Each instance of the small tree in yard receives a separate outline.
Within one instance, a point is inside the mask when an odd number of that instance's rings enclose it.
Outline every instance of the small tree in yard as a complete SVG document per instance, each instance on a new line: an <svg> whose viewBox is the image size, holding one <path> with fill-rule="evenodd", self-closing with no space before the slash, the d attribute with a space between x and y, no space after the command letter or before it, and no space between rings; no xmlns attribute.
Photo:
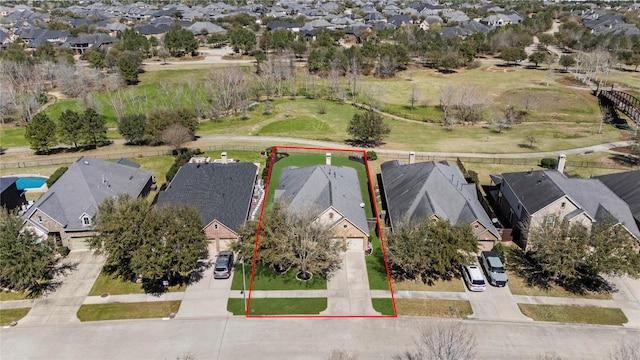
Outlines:
<svg viewBox="0 0 640 360"><path fill-rule="evenodd" d="M128 143L133 144L140 143L144 141L146 128L146 116L143 114L130 114L122 117L118 122L118 130L121 135L126 139Z"/></svg>
<svg viewBox="0 0 640 360"><path fill-rule="evenodd" d="M410 91L409 97L409 101L411 105L411 108L413 111L415 103L419 101L421 95L421 91L420 90L417 86L413 86Z"/></svg>
<svg viewBox="0 0 640 360"><path fill-rule="evenodd" d="M67 144L71 144L77 149L78 147L78 143L81 139L83 124L82 118L79 114L74 111L70 110L65 110L61 115L58 121L58 128L60 136L61 141Z"/></svg>
<svg viewBox="0 0 640 360"><path fill-rule="evenodd" d="M536 69L540 63L544 63L546 59L549 55L546 51L537 51L528 56L529 61L535 64Z"/></svg>
<svg viewBox="0 0 640 360"><path fill-rule="evenodd" d="M547 221L542 225L529 230L528 234L526 258L536 265L539 273L531 274L544 281L556 283L571 291L580 293L586 290L600 291L606 288L606 282L600 276L616 276L627 275L636 278L640 276L640 255L637 250L637 243L624 227L612 219L596 223L590 231L578 224L572 226L567 222L559 222L552 225Z"/></svg>
<svg viewBox="0 0 640 360"><path fill-rule="evenodd" d="M53 146L57 145L58 143L56 128L56 123L52 120L44 113L41 112L35 115L27 125L25 131L25 137L30 144L31 148L32 149L41 154L48 154Z"/></svg>
<svg viewBox="0 0 640 360"><path fill-rule="evenodd" d="M461 226L453 225L447 221L439 220L435 221L429 218L425 218L416 223L407 222L395 228L393 232L386 240L386 245L391 276L399 280L418 280L429 284L438 279L450 279L456 275L460 266L473 260L478 248L478 243L471 231L470 226Z"/></svg>
<svg viewBox="0 0 640 360"><path fill-rule="evenodd" d="M32 290L38 293L51 277L51 271L55 263L54 251L45 242L41 242L37 235L28 229L23 229L23 221L22 217L14 213L7 211L4 207L0 207L0 287L20 291Z"/></svg>
<svg viewBox="0 0 640 360"><path fill-rule="evenodd" d="M351 141L368 147L379 145L382 141L391 131L388 125L384 123L382 115L379 114L373 111L367 111L363 112L355 113L347 129L347 133L351 135L352 137Z"/></svg>
<svg viewBox="0 0 640 360"><path fill-rule="evenodd" d="M82 116L83 127L82 128L82 136L85 143L97 147L99 143L103 143L107 138L107 134L106 119L102 115L98 113L92 108L87 108Z"/></svg>
<svg viewBox="0 0 640 360"><path fill-rule="evenodd" d="M475 336L459 322L449 323L439 322L421 329L418 336L415 341L417 348L415 351L407 351L393 357L397 360L425 360L429 359L438 360L449 360L472 359L476 357L476 352L477 342Z"/></svg>

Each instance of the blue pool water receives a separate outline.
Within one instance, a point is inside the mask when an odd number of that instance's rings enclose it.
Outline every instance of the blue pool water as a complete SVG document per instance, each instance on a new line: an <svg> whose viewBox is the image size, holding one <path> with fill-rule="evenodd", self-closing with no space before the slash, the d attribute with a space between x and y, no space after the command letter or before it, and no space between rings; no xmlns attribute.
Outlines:
<svg viewBox="0 0 640 360"><path fill-rule="evenodd" d="M42 177L21 177L16 181L16 185L19 190L38 188L39 188L43 185L44 185L47 179Z"/></svg>

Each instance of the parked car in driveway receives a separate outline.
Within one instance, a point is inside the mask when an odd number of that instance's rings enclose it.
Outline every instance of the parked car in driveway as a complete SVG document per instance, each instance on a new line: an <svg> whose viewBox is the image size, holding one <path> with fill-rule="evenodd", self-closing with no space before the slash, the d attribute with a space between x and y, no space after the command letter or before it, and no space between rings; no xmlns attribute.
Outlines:
<svg viewBox="0 0 640 360"><path fill-rule="evenodd" d="M508 279L502 262L496 253L492 251L482 251L480 261L487 275L487 279L491 285L495 286L502 287L506 286Z"/></svg>
<svg viewBox="0 0 640 360"><path fill-rule="evenodd" d="M226 279L230 277L234 262L234 256L232 252L228 251L223 251L218 254L215 265L214 270L214 279Z"/></svg>
<svg viewBox="0 0 640 360"><path fill-rule="evenodd" d="M484 291L486 288L486 284L483 276L482 271L479 266L474 264L475 265L463 265L461 270L463 278L467 286L470 291Z"/></svg>

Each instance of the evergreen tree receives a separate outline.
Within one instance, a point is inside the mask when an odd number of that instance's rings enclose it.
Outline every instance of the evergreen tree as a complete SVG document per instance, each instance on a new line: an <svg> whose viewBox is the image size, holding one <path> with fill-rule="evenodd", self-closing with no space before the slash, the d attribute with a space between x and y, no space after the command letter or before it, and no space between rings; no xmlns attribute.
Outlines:
<svg viewBox="0 0 640 360"><path fill-rule="evenodd" d="M19 291L29 290L34 291L41 290L51 277L50 273L55 262L55 257L52 249L43 242L29 229L23 229L23 220L21 216L7 211L4 207L0 207L0 286Z"/></svg>
<svg viewBox="0 0 640 360"><path fill-rule="evenodd" d="M347 133L352 136L352 141L363 145L364 146L375 146L381 143L384 137L390 133L390 129L388 125L384 123L382 115L379 114L373 111L367 111L363 112L355 113L347 129Z"/></svg>
<svg viewBox="0 0 640 360"><path fill-rule="evenodd" d="M97 147L99 143L103 143L107 138L107 134L106 119L92 108L87 108L82 116L82 136L85 143Z"/></svg>
<svg viewBox="0 0 640 360"><path fill-rule="evenodd" d="M48 154L53 146L58 145L58 140L56 134L56 123L52 120L46 114L41 112L35 115L27 125L25 131L25 137L30 144L31 148L38 153L44 154Z"/></svg>
<svg viewBox="0 0 640 360"><path fill-rule="evenodd" d="M63 143L73 145L77 150L78 146L78 142L81 140L83 131L84 123L82 118L79 114L72 110L65 110L61 115L58 121L58 127L60 139Z"/></svg>

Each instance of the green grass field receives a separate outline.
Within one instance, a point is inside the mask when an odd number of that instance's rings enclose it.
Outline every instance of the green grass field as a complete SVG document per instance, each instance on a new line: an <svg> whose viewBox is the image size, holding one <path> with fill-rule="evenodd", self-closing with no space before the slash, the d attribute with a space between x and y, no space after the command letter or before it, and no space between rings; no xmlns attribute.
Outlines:
<svg viewBox="0 0 640 360"><path fill-rule="evenodd" d="M290 269L287 273L280 275L276 274L271 268L256 263L254 273L253 286L252 290L323 290L327 288L326 279L315 275L310 281L298 281L295 276L297 272L294 268ZM234 269L231 290L243 290L242 273L242 264L236 263ZM251 277L251 264L245 264L245 278L247 290L249 290Z"/></svg>
<svg viewBox="0 0 640 360"><path fill-rule="evenodd" d="M588 306L550 305L517 304L524 315L530 317L536 321L545 321L571 323L606 325L621 325L629 321L621 310L617 308L607 308Z"/></svg>
<svg viewBox="0 0 640 360"><path fill-rule="evenodd" d="M447 318L465 318L473 313L470 302L465 300L442 300L420 299L396 299L396 304L398 315L419 316L444 317Z"/></svg>
<svg viewBox="0 0 640 360"><path fill-rule="evenodd" d="M27 313L32 309L31 308L17 308L13 309L6 309L0 310L0 326L5 326L9 325L12 321L18 321L28 314Z"/></svg>
<svg viewBox="0 0 640 360"><path fill-rule="evenodd" d="M372 305L374 309L375 310L381 313L381 315L390 316L396 315L395 314L394 308L393 306L393 302L391 298L372 298Z"/></svg>
<svg viewBox="0 0 640 360"><path fill-rule="evenodd" d="M369 283L369 288L372 290L389 290L389 285L388 278L380 241L373 230L370 234L370 241L371 241L373 250L371 255L365 257L366 264Z"/></svg>
<svg viewBox="0 0 640 360"><path fill-rule="evenodd" d="M142 294L144 291L141 284L116 278L111 275L101 272L95 282L88 295L91 296L98 296L104 293L111 295L134 294ZM167 288L167 292L180 292L185 291L186 287L185 285L175 285Z"/></svg>
<svg viewBox="0 0 640 360"><path fill-rule="evenodd" d="M29 294L30 293L24 292L3 291L5 290L1 291L0 292L0 301L6 301L23 300L30 299Z"/></svg>
<svg viewBox="0 0 640 360"><path fill-rule="evenodd" d="M251 300L249 304L249 315L316 315L327 308L327 298L257 298ZM244 304L244 299L231 298L228 302L227 310L231 312L235 315L245 315Z"/></svg>
<svg viewBox="0 0 640 360"><path fill-rule="evenodd" d="M82 305L76 315L80 321L97 321L110 320L131 319L154 318L159 318L168 317L170 313L177 313L182 301L159 301L157 302L121 303L98 304Z"/></svg>

